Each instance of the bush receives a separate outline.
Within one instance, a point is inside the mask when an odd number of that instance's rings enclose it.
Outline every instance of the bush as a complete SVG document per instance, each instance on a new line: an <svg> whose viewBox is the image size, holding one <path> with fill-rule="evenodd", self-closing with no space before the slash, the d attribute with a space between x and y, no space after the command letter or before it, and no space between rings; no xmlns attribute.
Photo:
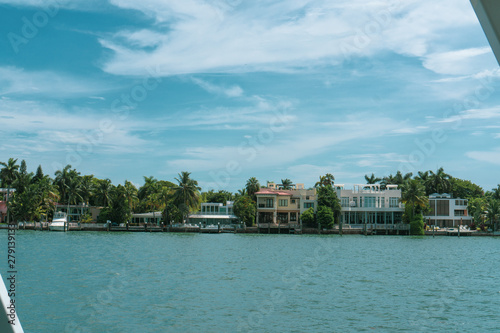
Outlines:
<svg viewBox="0 0 500 333"><path fill-rule="evenodd" d="M410 223L410 234L413 235L423 235L425 234L424 227L424 223L423 218L421 214L417 214L419 215L415 215Z"/></svg>
<svg viewBox="0 0 500 333"><path fill-rule="evenodd" d="M334 215L332 210L330 207L322 206L318 209L317 215L317 219L322 228L326 229L330 229L333 227L334 223Z"/></svg>

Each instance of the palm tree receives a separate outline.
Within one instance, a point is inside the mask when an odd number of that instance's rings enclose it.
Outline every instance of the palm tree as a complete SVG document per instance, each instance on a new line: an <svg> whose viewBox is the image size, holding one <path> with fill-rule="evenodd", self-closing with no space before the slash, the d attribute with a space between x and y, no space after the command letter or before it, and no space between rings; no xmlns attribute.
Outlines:
<svg viewBox="0 0 500 333"><path fill-rule="evenodd" d="M287 178L288 179L282 179L281 182L282 187L284 190L288 190L291 189L293 184L291 180Z"/></svg>
<svg viewBox="0 0 500 333"><path fill-rule="evenodd" d="M335 178L332 174L328 173L324 176L320 176L319 179L319 181L315 183L314 187L316 188L324 186L332 185L333 187L335 179Z"/></svg>
<svg viewBox="0 0 500 333"><path fill-rule="evenodd" d="M152 176L148 177L144 176L144 178L145 184L139 188L138 193L138 199L143 200L149 196L156 193L159 188L158 187L158 180Z"/></svg>
<svg viewBox="0 0 500 333"><path fill-rule="evenodd" d="M256 177L251 177L251 178L247 180L245 189L249 196L254 197L256 192L257 192L260 190L260 186L259 182Z"/></svg>
<svg viewBox="0 0 500 333"><path fill-rule="evenodd" d="M46 175L37 182L40 198L42 211L45 212L46 220L47 222L48 216L50 211L54 211L56 202L59 200L59 194L57 188L57 186L53 184L52 180Z"/></svg>
<svg viewBox="0 0 500 333"><path fill-rule="evenodd" d="M71 169L71 165L66 165L62 170L58 170L55 172L55 176L54 182L59 188L60 196L62 203L67 203L69 199L67 190L73 180L74 179L80 176L80 173L75 170L76 169Z"/></svg>
<svg viewBox="0 0 500 333"><path fill-rule="evenodd" d="M9 208L9 200L10 190L12 185L17 178L18 174L19 165L17 165L17 159L9 158L8 162L0 162L3 167L1 171L0 169L0 174L2 187L7 187L7 223L11 222L10 221Z"/></svg>
<svg viewBox="0 0 500 333"><path fill-rule="evenodd" d="M413 217L415 214L415 207L425 208L428 204L428 198L425 194L425 189L421 183L417 180L413 179L405 183L403 187L402 194L402 202L412 207Z"/></svg>
<svg viewBox="0 0 500 333"><path fill-rule="evenodd" d="M374 173L372 173L370 177L367 175L364 176L367 183L368 184L375 184L381 181L383 179L375 177Z"/></svg>
<svg viewBox="0 0 500 333"><path fill-rule="evenodd" d="M110 199L111 192L113 188L113 186L110 179L107 179L103 180L98 180L98 185L96 189L95 190L95 194L97 198L97 200L103 207L107 207L109 203Z"/></svg>
<svg viewBox="0 0 500 333"><path fill-rule="evenodd" d="M68 222L70 222L69 218L70 212L70 207L68 207L72 204L76 205L80 202L84 200L83 199L80 193L81 193L81 177L77 176L75 177L71 177L68 184L67 185L66 192L68 196L67 209L68 218Z"/></svg>
<svg viewBox="0 0 500 333"><path fill-rule="evenodd" d="M187 221L187 219L190 209L195 207L198 205L200 192L201 188L198 185L198 181L190 179L190 172L183 171L178 175L179 177L174 179L178 182L178 186L174 187L174 193L173 198L174 202L181 212L182 212L184 221Z"/></svg>
<svg viewBox="0 0 500 333"><path fill-rule="evenodd" d="M133 211L133 210L138 199L138 191L134 184L127 180L126 180L124 184L124 188L125 194L126 197L131 211Z"/></svg>
<svg viewBox="0 0 500 333"><path fill-rule="evenodd" d="M488 203L487 210L487 214L486 216L487 218L493 226L493 230L496 231L496 226L497 220L500 214L500 206L499 201L492 199L490 199Z"/></svg>
<svg viewBox="0 0 500 333"><path fill-rule="evenodd" d="M418 179L419 179L424 186L426 190L426 195L428 195L432 194L431 182L430 175L430 171L424 171L426 172L419 171L418 174L419 175L415 177Z"/></svg>
<svg viewBox="0 0 500 333"><path fill-rule="evenodd" d="M497 188L492 189L492 194L494 195L492 195L495 200L500 200L500 183L497 187Z"/></svg>
<svg viewBox="0 0 500 333"><path fill-rule="evenodd" d="M446 193L450 192L451 188L451 185L450 180L451 176L445 173L443 168L442 167L438 169L436 173L432 171L430 171L430 178L431 188L434 194L435 193Z"/></svg>
<svg viewBox="0 0 500 333"><path fill-rule="evenodd" d="M81 178L80 189L81 190L80 194L84 203L88 205L91 197L93 194L95 189L94 186L94 179L93 175L86 175Z"/></svg>

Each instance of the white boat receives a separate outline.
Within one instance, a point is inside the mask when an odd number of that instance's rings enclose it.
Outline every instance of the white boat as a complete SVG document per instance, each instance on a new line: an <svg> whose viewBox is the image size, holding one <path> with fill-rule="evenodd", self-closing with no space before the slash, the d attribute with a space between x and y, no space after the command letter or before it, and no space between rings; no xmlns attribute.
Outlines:
<svg viewBox="0 0 500 333"><path fill-rule="evenodd" d="M65 225L67 222L67 214L63 212L57 212L55 213L54 214L53 219L51 223L49 223L49 230L54 231L64 231L65 229Z"/></svg>

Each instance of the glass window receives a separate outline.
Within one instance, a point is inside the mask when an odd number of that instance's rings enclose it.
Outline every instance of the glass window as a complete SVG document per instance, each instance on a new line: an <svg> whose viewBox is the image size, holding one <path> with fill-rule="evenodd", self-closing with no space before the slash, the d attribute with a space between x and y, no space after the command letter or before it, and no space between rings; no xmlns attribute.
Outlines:
<svg viewBox="0 0 500 333"><path fill-rule="evenodd" d="M310 208L314 208L314 203L310 202L305 202L304 204L304 208L306 209Z"/></svg>
<svg viewBox="0 0 500 333"><path fill-rule="evenodd" d="M391 208L395 208L399 207L399 198L395 197L391 197L389 200L389 207Z"/></svg>
<svg viewBox="0 0 500 333"><path fill-rule="evenodd" d="M288 205L288 199L280 199L279 202L279 206L282 207L287 207Z"/></svg>
<svg viewBox="0 0 500 333"><path fill-rule="evenodd" d="M274 206L274 201L271 197L271 199L266 199L266 208L273 208Z"/></svg>

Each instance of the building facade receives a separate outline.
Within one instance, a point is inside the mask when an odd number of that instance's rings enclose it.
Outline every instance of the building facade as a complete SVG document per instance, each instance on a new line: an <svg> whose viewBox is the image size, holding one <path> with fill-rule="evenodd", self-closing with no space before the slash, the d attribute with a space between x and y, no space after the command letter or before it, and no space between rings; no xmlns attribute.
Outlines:
<svg viewBox="0 0 500 333"><path fill-rule="evenodd" d="M256 220L257 224L260 228L281 225L288 225L295 228L299 227L301 223L300 219L303 212L311 207L316 211L317 207L316 189L305 190L304 184L298 184L292 185L290 189L285 190L281 184L277 184L270 182L267 187L262 189L256 193L257 201L257 215Z"/></svg>
<svg viewBox="0 0 500 333"><path fill-rule="evenodd" d="M468 200L459 198L454 198L449 194L438 194L436 193L429 196L430 213L424 217L428 225L435 225L439 227L456 227L460 225L470 225L472 222L472 218L468 212Z"/></svg>
<svg viewBox="0 0 500 333"><path fill-rule="evenodd" d="M7 195L8 189L4 188L0 188L0 223L7 223ZM15 191L15 189L10 189L9 194L9 196L12 196Z"/></svg>
<svg viewBox="0 0 500 333"><path fill-rule="evenodd" d="M381 189L381 184L368 184L364 185L354 185L353 189L344 189L344 185L336 185L337 196L340 200L342 209L341 211L340 222L344 224L397 224L402 223L402 218L404 210L404 206L401 202L401 191L397 185L387 185L385 189Z"/></svg>
<svg viewBox="0 0 500 333"><path fill-rule="evenodd" d="M221 203L202 203L201 206L200 211L194 214L189 214L188 219L189 223L195 224L210 225L215 225L219 224L224 225L229 225L238 224L238 217L234 215L233 207L234 201L227 201L225 206Z"/></svg>
<svg viewBox="0 0 500 333"><path fill-rule="evenodd" d="M91 222L97 222L98 217L102 208L103 207L99 207L89 206L85 204L75 205L71 205L55 204L55 211L65 212L68 218L68 222L80 222L83 216L87 215L91 217Z"/></svg>

